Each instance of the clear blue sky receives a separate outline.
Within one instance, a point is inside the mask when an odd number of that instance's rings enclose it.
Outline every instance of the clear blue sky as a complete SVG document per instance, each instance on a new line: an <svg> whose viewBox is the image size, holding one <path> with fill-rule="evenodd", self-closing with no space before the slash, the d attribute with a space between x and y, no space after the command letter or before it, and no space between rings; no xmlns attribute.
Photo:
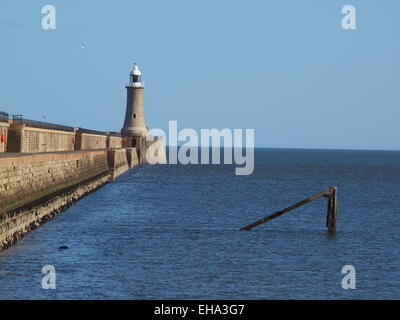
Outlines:
<svg viewBox="0 0 400 320"><path fill-rule="evenodd" d="M168 120L178 120L179 128L255 128L255 146L265 147L376 149L400 149L400 0L348 0L210 1L127 1L3 0L0 4L0 110L38 120L45 114L50 122L101 130L120 131L123 122L126 100L125 85L134 62L138 63L144 75L146 85L144 101L146 122L149 128L168 129ZM348 3L357 8L357 31L346 31L341 28L341 7ZM41 27L41 7L49 3L56 7L57 29L45 31Z"/></svg>

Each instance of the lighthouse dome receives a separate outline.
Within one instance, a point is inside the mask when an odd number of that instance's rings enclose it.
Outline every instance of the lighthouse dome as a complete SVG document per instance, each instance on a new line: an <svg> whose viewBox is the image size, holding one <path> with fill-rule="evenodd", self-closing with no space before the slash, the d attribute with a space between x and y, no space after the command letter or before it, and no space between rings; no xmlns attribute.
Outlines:
<svg viewBox="0 0 400 320"><path fill-rule="evenodd" d="M130 73L130 77L129 86L133 87L142 88L144 87L144 83L142 81L142 74L139 69L135 62L135 64L133 69Z"/></svg>
<svg viewBox="0 0 400 320"><path fill-rule="evenodd" d="M135 63L133 71L130 73L133 75L140 76L141 74L141 73L137 65Z"/></svg>

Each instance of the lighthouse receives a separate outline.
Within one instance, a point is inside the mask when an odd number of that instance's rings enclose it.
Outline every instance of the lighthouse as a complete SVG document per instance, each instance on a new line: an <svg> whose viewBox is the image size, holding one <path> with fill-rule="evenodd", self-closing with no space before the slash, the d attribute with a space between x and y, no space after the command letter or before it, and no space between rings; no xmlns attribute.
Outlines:
<svg viewBox="0 0 400 320"><path fill-rule="evenodd" d="M148 131L145 122L143 106L143 100L144 82L142 82L142 75L137 65L135 64L133 69L130 74L130 78L129 82L126 86L127 92L127 101L125 119L123 127L121 130L122 134L128 137L128 146L136 147L140 150L140 145L141 137L146 136Z"/></svg>

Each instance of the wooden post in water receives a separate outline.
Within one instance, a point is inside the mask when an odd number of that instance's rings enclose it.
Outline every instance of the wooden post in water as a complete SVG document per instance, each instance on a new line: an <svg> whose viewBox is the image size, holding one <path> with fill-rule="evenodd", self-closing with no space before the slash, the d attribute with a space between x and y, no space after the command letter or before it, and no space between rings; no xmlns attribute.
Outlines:
<svg viewBox="0 0 400 320"><path fill-rule="evenodd" d="M321 197L325 197L328 198L327 226L330 232L336 232L336 225L337 203L337 187L333 186L329 186L326 190L314 195L295 204L282 210L270 215L255 222L247 226L240 229L241 230L250 230L255 227L278 217L292 210L304 205L317 199Z"/></svg>
<svg viewBox="0 0 400 320"><path fill-rule="evenodd" d="M337 187L333 186L328 186L327 190L328 192L328 199L327 220L327 227L330 232L336 232L337 211Z"/></svg>
<svg viewBox="0 0 400 320"><path fill-rule="evenodd" d="M255 227L266 222L271 220L281 215L299 207L310 202L327 195L327 190L325 190L313 196L303 200L289 207L284 209L264 218L257 221L241 229L242 230L250 230Z"/></svg>

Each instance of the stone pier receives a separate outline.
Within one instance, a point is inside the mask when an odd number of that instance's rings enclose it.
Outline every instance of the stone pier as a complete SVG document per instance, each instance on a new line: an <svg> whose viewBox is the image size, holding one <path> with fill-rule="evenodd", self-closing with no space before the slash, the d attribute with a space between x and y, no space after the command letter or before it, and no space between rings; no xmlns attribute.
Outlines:
<svg viewBox="0 0 400 320"><path fill-rule="evenodd" d="M27 233L58 214L83 197L95 191L124 173L138 164L138 157L135 148L122 148L113 150L108 149L81 151L72 151L26 154L1 154L0 159L0 250L6 248L23 237Z"/></svg>

